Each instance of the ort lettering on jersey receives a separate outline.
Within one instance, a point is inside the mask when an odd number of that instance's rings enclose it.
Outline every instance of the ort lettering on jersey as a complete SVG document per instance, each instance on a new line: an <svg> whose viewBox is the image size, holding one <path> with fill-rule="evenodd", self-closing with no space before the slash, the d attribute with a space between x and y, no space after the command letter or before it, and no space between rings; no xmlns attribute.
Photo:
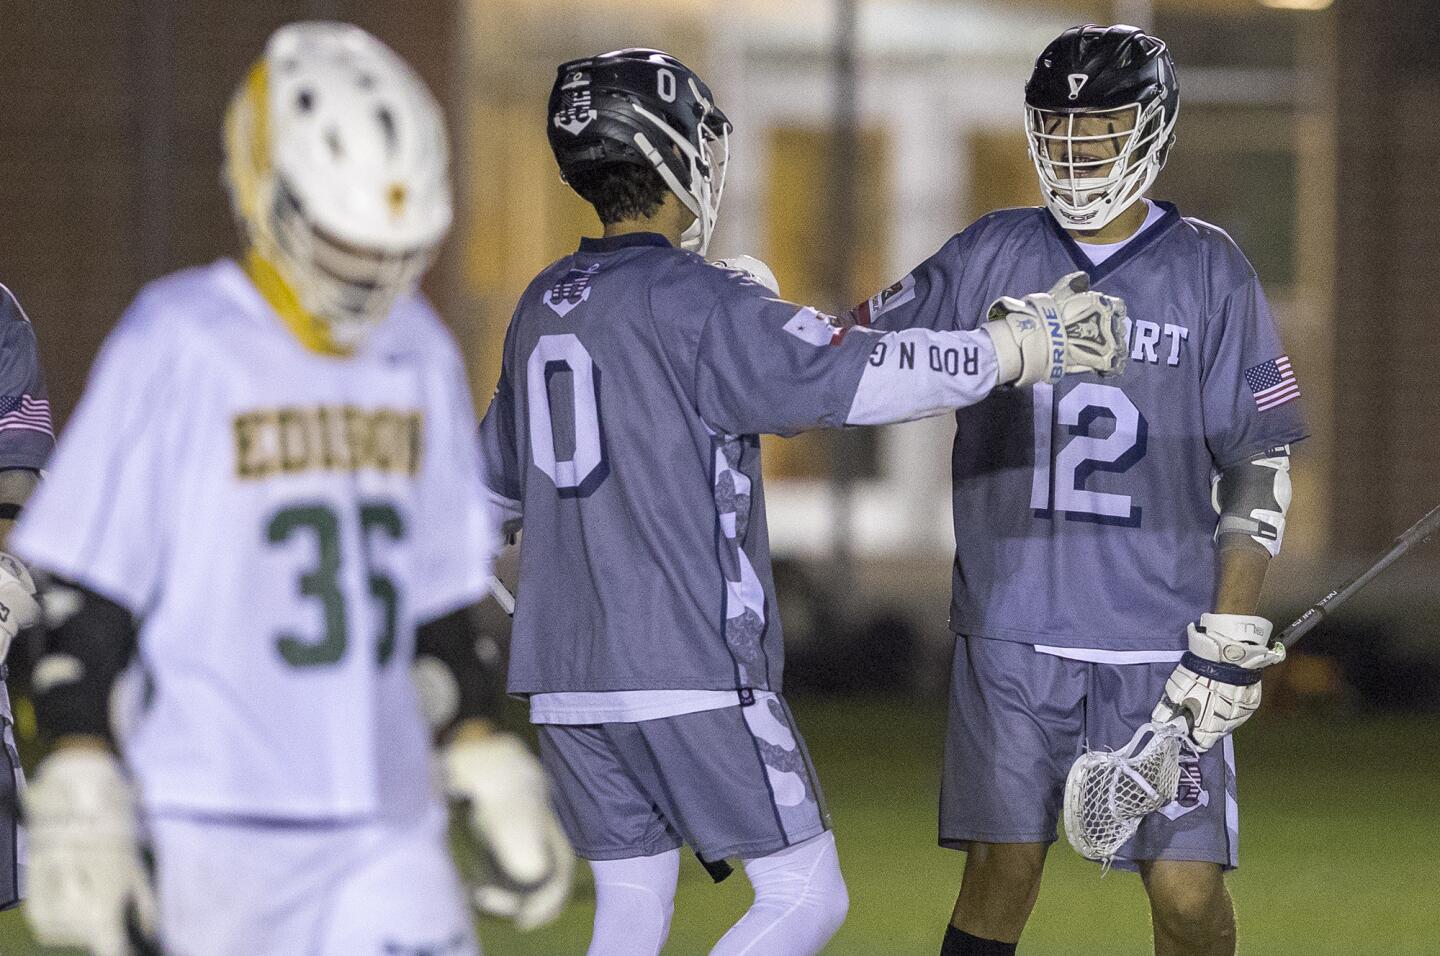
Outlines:
<svg viewBox="0 0 1440 956"><path fill-rule="evenodd" d="M1258 280L1246 258L1223 231L1162 203L1163 215L1111 258L1095 267L1044 209L1011 209L987 215L953 238L899 283L856 309L857 318L881 329L973 327L987 302L1049 286L1062 275L1080 268L1090 274L1092 289L1124 298L1130 318L1130 362L1121 378L1077 375L1029 390L999 390L985 401L959 411L952 463L956 545L951 630L972 636L1054 646L1128 651L1185 649L1185 625L1210 609L1218 569L1210 479L1218 471L1307 435L1297 401L1260 406L1245 379L1246 370L1286 354Z"/></svg>
<svg viewBox="0 0 1440 956"><path fill-rule="evenodd" d="M507 333L499 385L480 428L487 484L523 518L519 592L512 641L508 689L514 694L659 690L780 690L783 654L765 522L758 434L908 419L977 401L993 389L997 363L987 333L844 329L814 310L783 301L742 273L720 269L650 233L590 241L543 272L522 296Z"/></svg>
<svg viewBox="0 0 1440 956"><path fill-rule="evenodd" d="M121 743L148 811L314 821L414 819L435 803L430 783L429 740L410 673L416 626L484 598L494 542L474 441L474 417L460 356L435 314L419 298L402 299L358 354L345 360L308 352L291 336L236 263L223 261L163 278L144 289L107 341L44 481L15 533L14 546L27 561L116 601L136 616L147 695Z"/></svg>

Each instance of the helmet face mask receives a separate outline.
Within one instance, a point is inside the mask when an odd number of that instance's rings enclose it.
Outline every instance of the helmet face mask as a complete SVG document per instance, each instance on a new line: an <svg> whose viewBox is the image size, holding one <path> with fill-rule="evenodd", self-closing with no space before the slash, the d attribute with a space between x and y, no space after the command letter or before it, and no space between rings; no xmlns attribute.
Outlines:
<svg viewBox="0 0 1440 956"><path fill-rule="evenodd" d="M1044 202L1061 226L1072 231L1095 231L1107 225L1142 197L1162 169L1174 140L1173 132L1178 113L1178 84L1168 50L1162 42L1131 26L1105 28L1088 25L1067 30L1041 53L1026 89L1026 129L1030 156L1040 179Z"/></svg>
<svg viewBox="0 0 1440 956"><path fill-rule="evenodd" d="M1030 154L1040 177L1047 204L1065 227L1080 230L1101 228L1138 200L1153 182L1163 165L1163 144L1169 140L1171 129L1161 123L1159 102L1143 106L1138 103L1106 111L1059 113L1026 107Z"/></svg>
<svg viewBox="0 0 1440 956"><path fill-rule="evenodd" d="M731 126L700 77L675 58L656 50L628 49L561 64L550 100L549 140L564 179L586 169L617 163L650 166L695 218L682 237L684 247L703 254L715 227L724 188Z"/></svg>
<svg viewBox="0 0 1440 956"><path fill-rule="evenodd" d="M387 315L396 299L414 290L449 227L453 213L448 171L448 144L439 107L409 66L380 42L356 27L334 23L300 23L280 28L267 44L266 52L233 99L226 120L225 176L241 231L252 252L277 272L301 310L319 322L327 340L319 346L348 353Z"/></svg>
<svg viewBox="0 0 1440 956"><path fill-rule="evenodd" d="M729 150L729 124L711 122L708 114L703 116L697 128L697 142L691 143L660 117L649 113L643 106L636 105L636 112L653 122L667 137L689 166L689 175L683 182L662 159L655 163L657 170L670 189L696 218L682 236L682 247L703 255L717 220L724 188ZM647 156L652 155L653 146L643 134L636 134L636 143ZM702 98L697 88L694 92L698 100Z"/></svg>
<svg viewBox="0 0 1440 956"><path fill-rule="evenodd" d="M425 247L409 252L384 252L356 247L328 233L324 228L308 221L295 197L282 183L277 183L269 230L254 246L273 263L290 282L302 309L326 322L333 344L345 352L359 347L369 330L386 316L398 297L414 290L433 259L434 248Z"/></svg>

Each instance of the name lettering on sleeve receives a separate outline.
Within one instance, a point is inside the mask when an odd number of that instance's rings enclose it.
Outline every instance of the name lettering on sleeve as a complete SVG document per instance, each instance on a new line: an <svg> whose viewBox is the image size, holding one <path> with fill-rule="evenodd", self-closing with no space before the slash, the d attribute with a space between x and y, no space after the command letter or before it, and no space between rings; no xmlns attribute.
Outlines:
<svg viewBox="0 0 1440 956"><path fill-rule="evenodd" d="M932 344L927 347L928 367L930 371L955 377L960 375L973 376L980 374L980 350L973 346L943 346ZM881 340L872 347L869 359L869 365L878 368L886 367L887 359L893 355L896 359L892 367L897 371L915 371L916 345L912 342L898 342L898 348L890 349L892 343Z"/></svg>

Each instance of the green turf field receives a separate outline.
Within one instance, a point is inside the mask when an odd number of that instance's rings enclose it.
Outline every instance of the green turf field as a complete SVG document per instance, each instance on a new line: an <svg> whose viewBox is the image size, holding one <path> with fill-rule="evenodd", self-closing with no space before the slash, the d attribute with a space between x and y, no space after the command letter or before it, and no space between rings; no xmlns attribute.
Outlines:
<svg viewBox="0 0 1440 956"><path fill-rule="evenodd" d="M1440 883L1434 870L1440 827L1434 808L1440 786L1440 719L1362 719L1329 726L1264 713L1240 733L1238 752L1242 817L1241 869L1231 880L1240 918L1241 952L1258 956L1401 956L1440 953ZM963 857L934 847L935 803L941 713L932 706L801 700L794 704L829 798L852 903L848 920L826 953L848 956L934 956L958 883ZM1118 872L1101 879L1096 867L1079 860L1063 841L1054 847L1037 910L1020 948L1027 956L1148 953L1148 916L1137 876ZM747 885L739 875L716 887L691 857L684 864L668 955L701 956L748 904ZM594 900L583 882L566 916L555 926L525 936L487 922L482 930L488 956L572 956L583 953ZM0 914L0 952L7 956L35 954L17 913Z"/></svg>

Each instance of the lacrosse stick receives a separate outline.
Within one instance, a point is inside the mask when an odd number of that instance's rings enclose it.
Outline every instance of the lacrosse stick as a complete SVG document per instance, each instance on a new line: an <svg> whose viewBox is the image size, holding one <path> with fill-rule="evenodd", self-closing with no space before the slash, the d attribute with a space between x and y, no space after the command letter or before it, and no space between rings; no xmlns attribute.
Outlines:
<svg viewBox="0 0 1440 956"><path fill-rule="evenodd" d="M516 602L515 596L498 576L492 574L487 582L491 597L495 599L497 603L509 617L514 618Z"/></svg>
<svg viewBox="0 0 1440 956"><path fill-rule="evenodd" d="M1066 779L1063 816L1067 839L1081 856L1108 864L1122 846L1134 836L1143 818L1174 800L1178 787L1181 753L1188 745L1188 715L1178 714L1167 721L1146 723L1122 749L1114 751L1087 751L1076 760ZM1318 600L1276 638L1288 649L1332 612L1412 548L1430 538L1440 527L1440 506L1436 507L1396 539L1390 550L1357 577Z"/></svg>

